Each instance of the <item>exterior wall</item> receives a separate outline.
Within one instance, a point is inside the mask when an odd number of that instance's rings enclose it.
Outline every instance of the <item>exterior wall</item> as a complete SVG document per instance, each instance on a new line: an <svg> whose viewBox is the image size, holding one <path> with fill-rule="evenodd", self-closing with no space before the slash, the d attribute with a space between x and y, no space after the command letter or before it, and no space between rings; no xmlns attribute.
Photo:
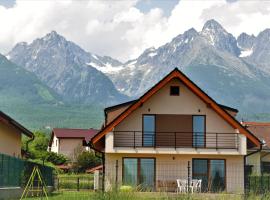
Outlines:
<svg viewBox="0 0 270 200"><path fill-rule="evenodd" d="M55 135L53 138L52 144L50 148L51 153L52 152L59 153L59 140Z"/></svg>
<svg viewBox="0 0 270 200"><path fill-rule="evenodd" d="M206 155L171 155L135 154L106 154L105 159L105 171L106 175L105 184L106 190L110 190L116 182L116 171L118 175L118 185L121 185L122 179L122 157L147 157L156 158L156 185L158 181L170 181L174 182L178 179L187 179L188 175L188 161L190 161L191 173L192 177L192 158L222 159L226 159L226 192L231 193L244 193L244 163L243 156ZM116 162L118 162L118 170L116 170L116 166Z"/></svg>
<svg viewBox="0 0 270 200"><path fill-rule="evenodd" d="M106 124L108 124L112 121L118 116L132 104L127 104L129 105L126 105L122 107L120 107L107 113L107 119Z"/></svg>
<svg viewBox="0 0 270 200"><path fill-rule="evenodd" d="M72 138L60 138L59 141L59 154L62 154L66 156L72 160L74 160L78 151L84 150L86 148L83 146L83 142L82 139Z"/></svg>
<svg viewBox="0 0 270 200"><path fill-rule="evenodd" d="M236 133L236 130L232 127L222 118L214 111L210 108L198 97L194 94L184 85L179 81L175 79L170 82L155 94L146 102L132 113L119 124L114 128L114 131L135 131L142 132L142 114L172 114L183 115L206 115L206 132L211 133ZM170 86L175 86L176 85L180 86L180 96L170 96ZM111 149L114 147L109 147L106 141L106 149ZM206 134L206 142L210 136ZM220 143L218 144L222 146L224 144ZM222 141L222 139L219 140Z"/></svg>
<svg viewBox="0 0 270 200"><path fill-rule="evenodd" d="M256 153L252 155L251 155L246 158L246 163L247 165L251 165L253 166L252 171L252 173L257 174L259 175L261 172L261 153Z"/></svg>
<svg viewBox="0 0 270 200"><path fill-rule="evenodd" d="M173 80L161 89L139 108L132 113L117 126L115 127L115 131L142 131L142 114L171 114L202 115L206 115L206 132L216 132L233 133L236 131L214 111L210 108L208 108L206 104L194 94L184 85L177 80ZM176 85L180 86L180 96L170 96L170 86L175 86Z"/></svg>
<svg viewBox="0 0 270 200"><path fill-rule="evenodd" d="M12 127L0 122L0 153L5 154L12 156L21 157L21 132Z"/></svg>

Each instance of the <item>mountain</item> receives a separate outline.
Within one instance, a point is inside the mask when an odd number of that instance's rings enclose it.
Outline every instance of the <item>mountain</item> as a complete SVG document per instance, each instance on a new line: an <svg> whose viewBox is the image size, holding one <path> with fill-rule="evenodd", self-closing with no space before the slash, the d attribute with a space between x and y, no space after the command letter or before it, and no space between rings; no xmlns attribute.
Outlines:
<svg viewBox="0 0 270 200"><path fill-rule="evenodd" d="M226 31L219 23L214 20L208 20L205 24L200 32L192 28L172 39L172 41L156 49L152 47L144 51L137 59L129 61L113 71L107 70L102 71L111 78L118 90L131 97L138 97L163 77L176 66L185 73L197 84L211 96L219 102L228 105L237 107L245 113L254 113L265 112L267 108L270 111L270 102L264 99L270 99L270 75L264 73L269 69L263 65L264 61L269 64L269 44L270 40L268 30L262 32L257 37L244 34L240 35L237 39L231 34ZM247 54L243 52L252 49L253 53Z"/></svg>
<svg viewBox="0 0 270 200"><path fill-rule="evenodd" d="M106 67L107 68L112 68L121 64L120 62L109 57L103 57L92 54L85 51L73 42L68 41L62 36L53 31L42 38L34 40L31 44L24 43L26 42L19 43L8 53L7 57L13 62L36 75L40 80L58 94L64 101L74 103L86 103L88 104L93 103L110 104L126 100L127 98L118 92L109 78L97 69L97 65L100 68Z"/></svg>
<svg viewBox="0 0 270 200"><path fill-rule="evenodd" d="M60 98L49 88L38 79L33 73L29 72L22 68L9 61L6 57L0 54L0 99L3 104L6 100L9 102L14 100L22 102L37 103L55 103L60 102Z"/></svg>

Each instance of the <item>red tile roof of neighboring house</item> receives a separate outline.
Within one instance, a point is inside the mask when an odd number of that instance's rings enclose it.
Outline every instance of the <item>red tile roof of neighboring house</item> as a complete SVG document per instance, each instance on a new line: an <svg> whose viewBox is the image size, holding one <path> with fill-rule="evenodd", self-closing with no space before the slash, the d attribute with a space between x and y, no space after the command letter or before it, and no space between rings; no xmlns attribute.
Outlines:
<svg viewBox="0 0 270 200"><path fill-rule="evenodd" d="M58 138L80 138L84 139L87 143L90 141L93 136L97 134L99 130L90 128L91 129L77 129L59 128L54 128L52 131L51 140L49 144L50 147L54 136L56 136Z"/></svg>
<svg viewBox="0 0 270 200"><path fill-rule="evenodd" d="M261 140L265 142L266 146L265 144L264 149L266 148L270 148L270 122L242 122L243 125L257 137Z"/></svg>
<svg viewBox="0 0 270 200"><path fill-rule="evenodd" d="M103 169L103 165L100 165L95 167L85 170L87 171L84 172L89 173L94 173L94 171L99 170L99 171Z"/></svg>

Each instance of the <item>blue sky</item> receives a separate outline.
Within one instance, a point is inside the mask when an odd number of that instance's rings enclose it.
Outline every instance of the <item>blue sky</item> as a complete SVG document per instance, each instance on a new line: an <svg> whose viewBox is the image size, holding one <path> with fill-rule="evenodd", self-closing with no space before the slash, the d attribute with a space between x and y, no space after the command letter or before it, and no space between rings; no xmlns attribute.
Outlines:
<svg viewBox="0 0 270 200"><path fill-rule="evenodd" d="M169 16L173 8L178 4L179 0L140 0L136 5L137 8L141 10L141 11L145 13L149 12L152 8L158 8L162 9L165 15L165 16Z"/></svg>
<svg viewBox="0 0 270 200"><path fill-rule="evenodd" d="M15 4L15 0L0 0L0 5L2 5L8 8L13 6Z"/></svg>

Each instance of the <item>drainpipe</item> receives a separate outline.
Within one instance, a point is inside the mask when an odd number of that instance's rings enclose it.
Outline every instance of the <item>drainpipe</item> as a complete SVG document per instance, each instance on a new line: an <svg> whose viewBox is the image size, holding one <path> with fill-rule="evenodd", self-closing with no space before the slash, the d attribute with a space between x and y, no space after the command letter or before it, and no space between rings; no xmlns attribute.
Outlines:
<svg viewBox="0 0 270 200"><path fill-rule="evenodd" d="M33 141L35 138L34 134L30 139L26 141L26 152L28 152L29 143Z"/></svg>
<svg viewBox="0 0 270 200"><path fill-rule="evenodd" d="M88 144L89 147L95 151L95 157L96 155L99 159L100 157L102 161L102 167L103 165L102 170L102 192L106 191L105 190L105 183L104 185L105 179L105 153L95 148L91 142L91 140ZM97 155L96 153L100 153L101 155L102 156Z"/></svg>

